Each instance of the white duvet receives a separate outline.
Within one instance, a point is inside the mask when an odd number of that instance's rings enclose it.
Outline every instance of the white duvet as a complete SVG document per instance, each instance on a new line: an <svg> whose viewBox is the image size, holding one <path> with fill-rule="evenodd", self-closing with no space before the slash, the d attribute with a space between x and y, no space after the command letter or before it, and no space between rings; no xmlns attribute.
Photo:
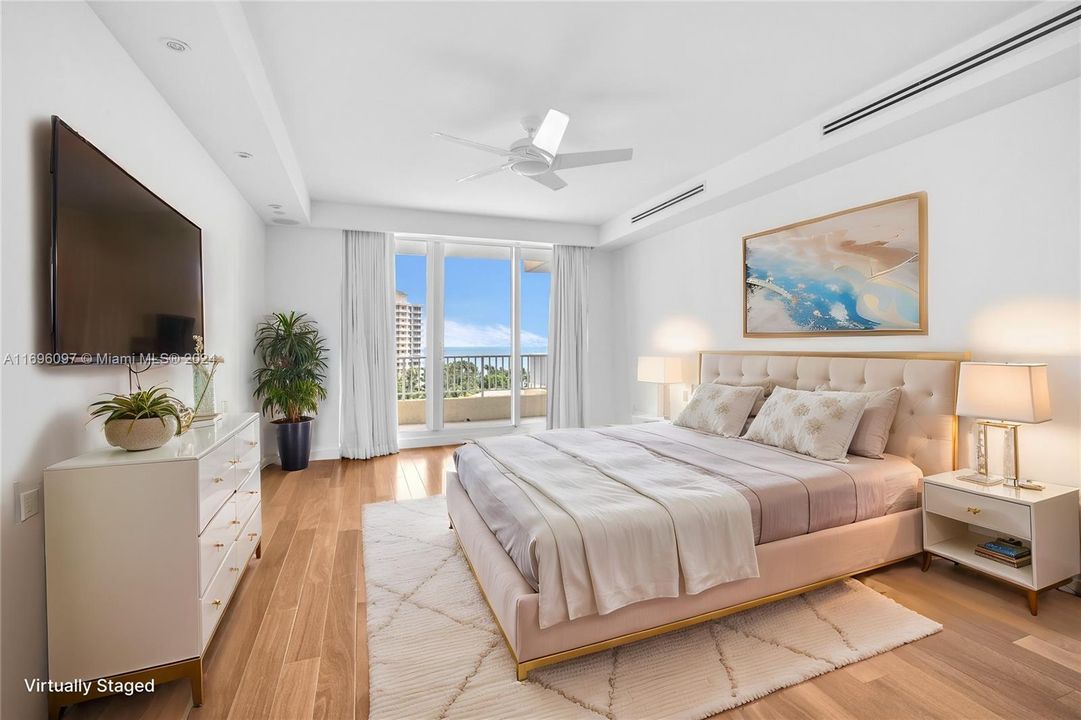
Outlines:
<svg viewBox="0 0 1081 720"><path fill-rule="evenodd" d="M714 481L691 466L664 461L641 446L587 430L561 430L533 436L519 435L480 440L476 444L490 457L498 469L528 497L552 532L537 534L538 557L555 558L538 566L540 627L593 614L605 614L636 602L662 597L677 597L681 590L692 595L724 582L758 576L751 511L740 491Z"/></svg>

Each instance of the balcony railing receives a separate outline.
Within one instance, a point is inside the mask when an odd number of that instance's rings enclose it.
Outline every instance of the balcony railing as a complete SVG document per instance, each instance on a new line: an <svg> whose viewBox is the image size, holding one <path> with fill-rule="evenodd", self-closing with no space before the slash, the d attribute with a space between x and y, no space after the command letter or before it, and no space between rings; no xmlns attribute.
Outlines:
<svg viewBox="0 0 1081 720"><path fill-rule="evenodd" d="M443 382L445 398L507 396L511 387L512 355L447 355L443 359ZM397 400L410 400L426 398L425 363L426 355L398 355L397 360ZM546 389L547 362L548 356L544 354L522 354L521 359L521 389L526 390Z"/></svg>

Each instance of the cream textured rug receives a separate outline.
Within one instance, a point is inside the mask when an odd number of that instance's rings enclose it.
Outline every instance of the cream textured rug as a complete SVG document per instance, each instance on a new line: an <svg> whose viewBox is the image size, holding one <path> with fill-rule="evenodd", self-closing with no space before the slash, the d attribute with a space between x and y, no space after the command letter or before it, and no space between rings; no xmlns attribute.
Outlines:
<svg viewBox="0 0 1081 720"><path fill-rule="evenodd" d="M438 718L703 718L939 631L941 626L853 580L666 635L531 672L528 681L516 682L513 660L448 526L444 497L363 506L363 532L372 720Z"/></svg>

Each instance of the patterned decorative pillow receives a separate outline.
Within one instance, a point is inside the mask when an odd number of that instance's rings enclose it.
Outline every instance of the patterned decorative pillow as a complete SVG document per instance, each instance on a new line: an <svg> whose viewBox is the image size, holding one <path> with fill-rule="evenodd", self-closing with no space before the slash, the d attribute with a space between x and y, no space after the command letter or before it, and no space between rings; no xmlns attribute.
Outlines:
<svg viewBox="0 0 1081 720"><path fill-rule="evenodd" d="M731 387L759 387L763 388L763 392L751 410L750 414L751 418L757 415L761 410L766 400L777 385L774 381L770 380L754 381L733 385L725 383L719 379L712 382L715 384L725 385Z"/></svg>
<svg viewBox="0 0 1081 720"><path fill-rule="evenodd" d="M902 392L900 387L877 391L865 392L869 399L848 449L848 453L881 460L889 438L889 434L897 411ZM828 383L818 386L817 391L831 391Z"/></svg>
<svg viewBox="0 0 1081 720"><path fill-rule="evenodd" d="M757 386L751 387L738 387L710 383L699 385L691 399L675 420L673 424L726 437L735 437L739 435L750 412L756 401L763 394L763 388Z"/></svg>
<svg viewBox="0 0 1081 720"><path fill-rule="evenodd" d="M776 387L743 437L749 440L789 450L820 459L847 463L846 455L857 426L868 402L868 395L863 393L803 391Z"/></svg>

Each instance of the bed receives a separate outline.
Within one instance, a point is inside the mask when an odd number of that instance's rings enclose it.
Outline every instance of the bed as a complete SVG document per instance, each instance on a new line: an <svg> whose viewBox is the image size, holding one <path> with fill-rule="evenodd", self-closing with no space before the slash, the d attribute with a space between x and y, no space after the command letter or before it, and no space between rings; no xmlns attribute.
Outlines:
<svg viewBox="0 0 1081 720"><path fill-rule="evenodd" d="M544 524L526 512L519 475L477 448L467 446L456 455L457 470L446 473L447 499L451 525L516 662L519 680L535 668L660 634L803 592L916 555L921 551L920 513L917 504L920 477L956 467L956 418L953 414L958 363L967 356L958 353L817 355L813 354L703 352L699 356L699 381L743 385L769 381L783 387L812 390L827 384L833 390L868 391L902 387L902 395L882 461L850 456L848 463L828 463L738 439L713 436L666 424L608 427L555 438L560 442L607 443L658 457L670 465L691 465L701 474L718 464L718 475L751 505L757 574L699 589L684 586L692 580L680 572L678 592L608 608L554 615L551 589L543 597L537 588L554 587L538 564L537 527Z"/></svg>

